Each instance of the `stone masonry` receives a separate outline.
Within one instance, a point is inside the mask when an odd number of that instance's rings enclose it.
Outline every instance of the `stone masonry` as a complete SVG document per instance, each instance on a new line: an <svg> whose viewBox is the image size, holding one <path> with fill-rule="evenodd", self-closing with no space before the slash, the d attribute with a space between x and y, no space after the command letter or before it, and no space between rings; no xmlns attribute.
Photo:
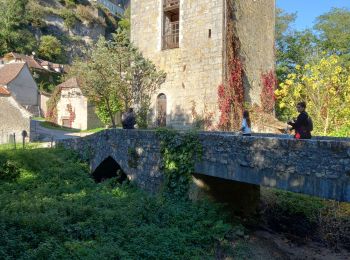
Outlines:
<svg viewBox="0 0 350 260"><path fill-rule="evenodd" d="M211 176L223 179L270 187L332 199L350 202L350 139L331 138L329 139L315 138L311 140L298 140L286 138L282 136L264 135L257 135L249 137L245 137L232 133L210 132L201 132L199 137L203 146L203 159L196 164L196 174ZM120 166L130 179L146 190L157 191L162 183L162 173L159 167L161 159L159 148L159 141L154 131L128 130L120 130L114 129L105 131L79 139L59 141L59 144L76 151L84 158L88 160L93 171L110 155ZM134 150L137 154L136 158L130 158L130 150ZM130 159L137 163L130 164Z"/></svg>
<svg viewBox="0 0 350 260"><path fill-rule="evenodd" d="M217 94L218 86L226 81L227 50L230 43L227 39L227 33L228 17L228 2L233 1L233 20L235 37L239 46L237 54L244 64L244 87L247 102L260 104L261 80L261 74L274 70L274 35L275 13L275 0L204 0L199 1L189 0L179 0L179 19L178 48L166 49L162 48L162 39L164 23L163 3L167 0L131 0L131 38L134 44L140 49L144 56L153 61L157 67L167 73L166 81L152 99L153 122L156 120L157 108L157 96L165 93L167 100L167 125L181 128L190 126L193 120L191 110L194 101L196 105L196 111L201 115L206 108L206 112L213 112L216 120L219 116L217 101Z"/></svg>

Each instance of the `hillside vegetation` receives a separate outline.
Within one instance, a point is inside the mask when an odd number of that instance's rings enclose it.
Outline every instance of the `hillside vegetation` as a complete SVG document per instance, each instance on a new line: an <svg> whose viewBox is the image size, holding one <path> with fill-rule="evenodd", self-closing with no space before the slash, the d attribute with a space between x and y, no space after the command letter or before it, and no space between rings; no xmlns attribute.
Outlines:
<svg viewBox="0 0 350 260"><path fill-rule="evenodd" d="M75 55L82 55L81 49L99 38L100 35L108 37L117 27L117 18L112 15L106 8L98 4L93 4L86 0L0 0L0 7L4 14L0 18L0 24L3 25L0 29L0 55L12 51L27 54L34 52L41 58L54 62L63 63L70 62Z"/></svg>
<svg viewBox="0 0 350 260"><path fill-rule="evenodd" d="M218 206L207 202L194 203L186 200L175 201L159 196L151 196L127 184L121 185L114 178L97 185L89 175L87 165L79 160L74 154L66 150L56 149L30 149L26 150L0 150L0 259L149 259L213 259L218 253L233 254L232 249L225 251L230 246L226 238L232 235L233 226L226 223L226 218Z"/></svg>

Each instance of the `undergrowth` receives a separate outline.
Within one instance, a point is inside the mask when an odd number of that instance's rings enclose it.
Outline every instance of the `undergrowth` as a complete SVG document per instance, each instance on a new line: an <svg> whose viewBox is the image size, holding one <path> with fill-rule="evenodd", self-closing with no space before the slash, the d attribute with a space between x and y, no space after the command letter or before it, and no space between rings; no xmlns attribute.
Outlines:
<svg viewBox="0 0 350 260"><path fill-rule="evenodd" d="M0 150L1 171L5 174L14 166L17 173L6 179L0 179L0 259L167 259L214 259L219 247L221 253L229 244L227 238L233 230L219 206L206 201L194 202L183 200L173 200L165 197L149 195L130 185L120 185L114 178L96 185L89 174L87 165L78 159L74 152L58 149L8 150Z"/></svg>

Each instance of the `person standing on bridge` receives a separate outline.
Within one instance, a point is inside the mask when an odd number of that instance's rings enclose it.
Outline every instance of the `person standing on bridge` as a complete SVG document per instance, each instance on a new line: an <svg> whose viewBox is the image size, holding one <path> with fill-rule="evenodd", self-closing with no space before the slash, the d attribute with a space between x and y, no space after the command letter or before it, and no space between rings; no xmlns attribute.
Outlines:
<svg viewBox="0 0 350 260"><path fill-rule="evenodd" d="M305 110L306 110L306 103L304 102L299 102L296 107L299 114L296 120L290 121L286 123L292 126L291 130L295 129L295 136L293 136L297 139L311 139L311 132L313 127L312 125L312 121L308 114Z"/></svg>
<svg viewBox="0 0 350 260"><path fill-rule="evenodd" d="M123 129L134 129L135 127L136 122L136 118L135 114L133 110L133 108L129 108L127 112L122 115L122 123Z"/></svg>
<svg viewBox="0 0 350 260"><path fill-rule="evenodd" d="M249 113L246 109L243 113L243 118L241 127L241 131L244 136L251 136L251 122L250 118Z"/></svg>

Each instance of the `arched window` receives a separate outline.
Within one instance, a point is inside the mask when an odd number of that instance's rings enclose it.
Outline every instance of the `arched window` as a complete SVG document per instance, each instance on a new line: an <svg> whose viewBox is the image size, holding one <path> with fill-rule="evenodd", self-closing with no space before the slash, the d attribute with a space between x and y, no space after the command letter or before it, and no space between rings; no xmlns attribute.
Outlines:
<svg viewBox="0 0 350 260"><path fill-rule="evenodd" d="M166 125L166 118L167 104L167 100L166 95L162 93L163 94L159 94L157 98L157 103L156 108L157 116L156 120L157 122L157 126L161 127L165 127Z"/></svg>

